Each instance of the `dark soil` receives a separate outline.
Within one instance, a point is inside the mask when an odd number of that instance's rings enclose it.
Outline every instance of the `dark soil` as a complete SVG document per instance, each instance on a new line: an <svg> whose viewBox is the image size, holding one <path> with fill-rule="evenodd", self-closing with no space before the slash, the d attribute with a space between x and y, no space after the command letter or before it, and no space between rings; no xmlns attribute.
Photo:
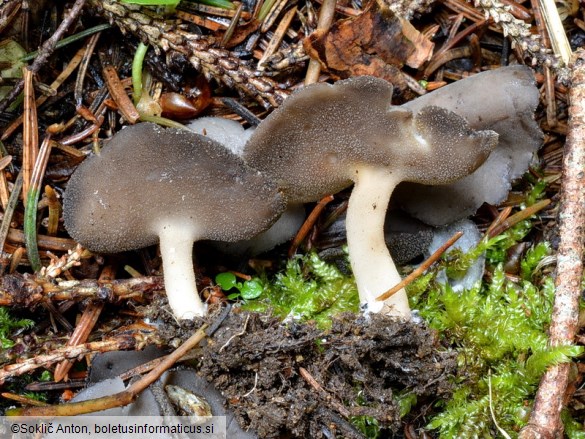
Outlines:
<svg viewBox="0 0 585 439"><path fill-rule="evenodd" d="M285 325L271 316L233 312L224 322L201 352L199 371L223 393L242 427L253 430L262 438L291 437L313 438L330 437L364 437L350 422L351 417L365 415L376 419L381 426L395 432L400 426L400 409L394 397L396 390L414 392L420 401L446 397L450 393L449 376L456 370L455 354L440 346L434 333L421 325L401 322L387 317L375 315L368 319L347 314L337 319L330 330L323 331L310 324L289 323ZM312 386L300 373L304 367L317 384Z"/></svg>

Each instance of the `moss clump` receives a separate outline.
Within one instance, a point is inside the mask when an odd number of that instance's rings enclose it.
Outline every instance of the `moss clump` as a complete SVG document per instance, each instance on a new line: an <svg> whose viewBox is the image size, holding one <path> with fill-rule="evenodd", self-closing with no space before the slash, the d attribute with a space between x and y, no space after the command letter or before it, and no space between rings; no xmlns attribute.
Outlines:
<svg viewBox="0 0 585 439"><path fill-rule="evenodd" d="M353 277L345 275L336 267L321 260L316 253L312 252L304 256L296 256L288 261L283 272L278 273L271 282L264 275L261 280L263 287L263 292L259 299L245 302L242 308L252 311L265 311L269 309L277 316L283 319L292 319L301 321L315 320L319 327L328 327L331 322L331 317L344 312L359 312L359 297Z"/></svg>
<svg viewBox="0 0 585 439"><path fill-rule="evenodd" d="M4 350L14 346L14 343L12 335L16 330L31 328L36 323L29 319L19 319L15 318L11 315L6 307L0 307L0 345Z"/></svg>
<svg viewBox="0 0 585 439"><path fill-rule="evenodd" d="M447 285L439 285L434 282L434 273L430 273L419 280L411 289L411 303L432 328L439 330L443 337L458 350L459 373L455 381L456 389L451 399L439 403L441 412L432 418L428 428L437 430L442 438L461 437L497 437L498 430L493 420L512 437L526 424L535 392L542 374L548 366L569 361L583 352L582 347L572 345L547 348L547 333L554 295L554 284L551 276L539 278L536 269L550 251L549 244L541 243L528 250L521 263L521 280L511 281L504 273L503 264L507 249L523 238L530 229L528 222L523 222L501 236L483 241L478 245L487 252L487 260L492 264L490 280L461 293L456 293ZM459 260L444 262L460 267L468 262ZM494 412L493 418L490 412L490 402Z"/></svg>
<svg viewBox="0 0 585 439"><path fill-rule="evenodd" d="M451 252L433 269L408 287L411 304L433 329L437 329L445 341L457 351L459 372L453 380L455 390L451 399L437 402L437 414L431 417L428 428L436 430L441 438L464 437L499 437L499 427L513 438L527 422L540 378L548 366L569 361L583 353L583 347L571 345L547 348L547 334L554 295L554 283L552 277L541 270L551 253L550 244L543 242L532 246L521 259L518 276L507 276L503 269L509 249L524 239L532 228L532 221L524 220L499 236L481 241L477 248L467 253ZM266 276L262 277L263 292L257 300L247 300L243 308L262 311L272 309L274 314L284 319L315 320L322 327L328 327L332 316L344 311L358 312L359 298L353 278L343 274L334 266L326 264L314 252L288 261L285 269L270 281ZM454 277L465 272L481 253L486 254L489 276L468 290L456 294L448 285L438 284L436 274L445 268ZM566 412L563 416L567 435L572 438L585 438L583 427ZM369 417L353 419L355 423L369 437L375 437L380 431ZM405 413L417 402L406 399Z"/></svg>

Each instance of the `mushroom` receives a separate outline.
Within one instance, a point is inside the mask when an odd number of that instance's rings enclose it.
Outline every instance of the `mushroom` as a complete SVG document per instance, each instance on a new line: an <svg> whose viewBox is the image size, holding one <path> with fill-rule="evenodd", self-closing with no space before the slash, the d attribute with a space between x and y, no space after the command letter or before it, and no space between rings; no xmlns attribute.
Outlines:
<svg viewBox="0 0 585 439"><path fill-rule="evenodd" d="M211 139L183 130L161 128L154 124L143 123L123 129L112 138L100 153L84 161L70 179L64 195L64 213L65 227L73 238L92 251L114 253L141 248L160 242L166 290L170 306L177 318L186 319L204 315L206 310L197 293L192 257L193 243L198 240L207 239L234 241L248 238L268 228L284 209L284 200L276 186L257 171L244 164L242 160Z"/></svg>
<svg viewBox="0 0 585 439"><path fill-rule="evenodd" d="M305 206L288 204L287 208L269 229L249 239L227 243L223 241L212 242L212 246L227 254L234 256L241 260L247 257L252 257L275 248L276 246L292 239L305 220ZM255 127L245 129L238 122L220 117L204 117L192 120L186 127L195 133L203 135L216 141L241 158L245 144L255 129Z"/></svg>
<svg viewBox="0 0 585 439"><path fill-rule="evenodd" d="M534 118L534 112L539 102L539 93L532 70L525 66L516 65L483 72L455 82L404 104L403 108L416 112L429 105L437 105L452 111L465 118L474 130L493 130L499 134L498 146L482 166L471 174L447 186L424 186L412 183L401 184L394 195L392 201L401 206L412 215L430 225L443 225L463 218L475 212L483 202L498 204L505 199L511 187L510 181L522 175L526 171L534 152L543 144L543 134Z"/></svg>
<svg viewBox="0 0 585 439"><path fill-rule="evenodd" d="M238 122L220 117L203 117L194 120L187 124L187 128L194 132L208 137L218 142L223 145L235 154L241 156L245 144L254 130L254 128L244 129Z"/></svg>
<svg viewBox="0 0 585 439"><path fill-rule="evenodd" d="M245 147L244 158L249 165L260 170L277 183L290 203L311 202L355 184L349 202L346 224L350 259L361 300L368 312L384 312L409 318L410 310L404 289L384 302L375 301L377 296L399 283L401 279L385 244L383 229L385 214L392 191L402 181L435 184L452 182L472 172L485 160L497 143L497 134L491 131L473 131L463 118L450 111L434 106L425 107L415 112L399 107L391 107L392 87L388 82L374 77L363 76L340 81L333 85L316 84L296 92L258 126Z"/></svg>

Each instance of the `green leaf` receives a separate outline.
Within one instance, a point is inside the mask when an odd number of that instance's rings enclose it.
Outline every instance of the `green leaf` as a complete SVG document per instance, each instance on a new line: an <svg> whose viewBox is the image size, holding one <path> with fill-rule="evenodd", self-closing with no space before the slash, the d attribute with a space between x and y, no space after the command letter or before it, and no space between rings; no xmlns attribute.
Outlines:
<svg viewBox="0 0 585 439"><path fill-rule="evenodd" d="M400 409L400 417L403 418L410 413L411 409L417 404L417 395L411 392L404 393L396 393L396 400L399 405Z"/></svg>
<svg viewBox="0 0 585 439"><path fill-rule="evenodd" d="M8 39L0 42L0 63L1 69L0 74L2 79L18 79L22 78L22 67L25 65L21 58L26 54L26 50L15 41Z"/></svg>
<svg viewBox="0 0 585 439"><path fill-rule="evenodd" d="M221 273L216 276L215 279L216 284L220 286L224 291L228 291L236 286L237 282L236 281L236 277L233 273L227 272L223 273Z"/></svg>
<svg viewBox="0 0 585 439"><path fill-rule="evenodd" d="M39 381L46 382L52 381L53 379L53 375L48 371L46 370L42 372L39 378Z"/></svg>
<svg viewBox="0 0 585 439"><path fill-rule="evenodd" d="M252 300L258 298L262 294L263 290L263 286L259 281L255 280L245 281L240 290L242 298L246 300Z"/></svg>

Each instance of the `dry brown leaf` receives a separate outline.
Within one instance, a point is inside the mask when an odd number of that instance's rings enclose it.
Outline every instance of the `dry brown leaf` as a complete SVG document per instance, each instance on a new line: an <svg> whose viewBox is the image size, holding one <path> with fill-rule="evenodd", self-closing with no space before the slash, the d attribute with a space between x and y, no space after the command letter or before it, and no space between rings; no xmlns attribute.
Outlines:
<svg viewBox="0 0 585 439"><path fill-rule="evenodd" d="M400 68L405 64L413 68L418 68L432 56L434 44L420 33L407 21L396 16L387 8L381 9L375 2L361 15L337 21L328 32L315 31L304 40L304 47L309 56L319 61L324 69L328 70L336 79L359 75L372 75L392 81L399 89L404 89Z"/></svg>

